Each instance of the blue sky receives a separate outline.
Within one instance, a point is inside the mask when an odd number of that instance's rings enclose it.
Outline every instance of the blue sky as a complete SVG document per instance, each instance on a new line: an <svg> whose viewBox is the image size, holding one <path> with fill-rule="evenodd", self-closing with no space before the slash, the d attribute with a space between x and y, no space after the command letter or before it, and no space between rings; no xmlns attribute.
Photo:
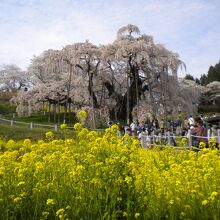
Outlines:
<svg viewBox="0 0 220 220"><path fill-rule="evenodd" d="M187 66L187 72L183 71L179 71L180 78L187 73L189 73L196 77L207 72L210 65L215 65L220 59L220 0L98 0L0 0L0 7L1 11L0 16L0 64L5 63L5 64L14 63L24 69L29 65L33 55L38 55L45 50L50 49L61 49L63 46L77 42L83 42L87 39L91 42L98 45L111 43L115 39L117 30L121 27L130 24L136 25L140 28L141 32L153 36L155 43L163 44L167 48L178 53Z"/></svg>

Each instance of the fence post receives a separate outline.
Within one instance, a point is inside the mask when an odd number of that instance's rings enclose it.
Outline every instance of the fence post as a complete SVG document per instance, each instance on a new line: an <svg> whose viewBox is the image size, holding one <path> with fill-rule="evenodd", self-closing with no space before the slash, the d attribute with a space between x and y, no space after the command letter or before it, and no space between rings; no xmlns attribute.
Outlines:
<svg viewBox="0 0 220 220"><path fill-rule="evenodd" d="M168 145L171 146L171 140L170 135L170 131L168 131Z"/></svg>
<svg viewBox="0 0 220 220"><path fill-rule="evenodd" d="M218 134L218 142L217 140L218 144L218 148L220 149L220 129L217 130Z"/></svg>
<svg viewBox="0 0 220 220"><path fill-rule="evenodd" d="M55 131L59 130L58 129L58 125L56 123L55 125Z"/></svg>
<svg viewBox="0 0 220 220"><path fill-rule="evenodd" d="M12 117L13 115L13 120L15 117L15 113L13 113Z"/></svg>
<svg viewBox="0 0 220 220"><path fill-rule="evenodd" d="M188 133L189 133L188 135L189 143L189 147L191 151L193 149L192 145L192 141L191 130L189 128Z"/></svg>
<svg viewBox="0 0 220 220"><path fill-rule="evenodd" d="M30 128L32 131L33 127L33 122L30 122Z"/></svg>
<svg viewBox="0 0 220 220"><path fill-rule="evenodd" d="M11 126L13 126L13 120L11 120Z"/></svg>
<svg viewBox="0 0 220 220"><path fill-rule="evenodd" d="M160 140L162 140L161 133L160 131L159 135L159 139L160 147L162 145L162 141Z"/></svg>
<svg viewBox="0 0 220 220"><path fill-rule="evenodd" d="M153 148L155 144L155 131L152 132L153 138Z"/></svg>
<svg viewBox="0 0 220 220"><path fill-rule="evenodd" d="M207 136L208 143L209 143L210 137L211 136L210 133L210 129L208 129Z"/></svg>

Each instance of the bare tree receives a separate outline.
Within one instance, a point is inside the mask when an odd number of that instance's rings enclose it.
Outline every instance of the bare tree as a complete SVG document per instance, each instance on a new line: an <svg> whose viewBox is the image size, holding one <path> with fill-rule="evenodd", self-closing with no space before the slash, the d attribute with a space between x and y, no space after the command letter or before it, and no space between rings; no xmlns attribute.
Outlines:
<svg viewBox="0 0 220 220"><path fill-rule="evenodd" d="M8 90L14 92L18 91L19 90L23 87L28 87L30 82L30 80L28 76L25 71L23 71L17 66L13 64L9 65L3 65L1 69L0 70L0 79L1 85L0 85L3 90Z"/></svg>
<svg viewBox="0 0 220 220"><path fill-rule="evenodd" d="M88 78L88 89L90 97L92 110L92 127L94 128L96 127L95 116L94 108L98 108L99 106L96 95L94 91L93 83L94 81L94 76L98 75L98 70L100 62L100 52L98 47L86 41L85 43L80 43L72 45L67 46L64 50L71 51L71 53L75 63L75 67L80 69L78 70L82 72L82 74L87 76Z"/></svg>

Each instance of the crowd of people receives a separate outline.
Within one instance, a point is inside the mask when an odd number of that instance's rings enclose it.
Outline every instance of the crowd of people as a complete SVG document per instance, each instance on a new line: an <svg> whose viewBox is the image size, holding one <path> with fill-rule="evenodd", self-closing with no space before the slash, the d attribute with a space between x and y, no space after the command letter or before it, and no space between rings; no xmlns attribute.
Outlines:
<svg viewBox="0 0 220 220"><path fill-rule="evenodd" d="M140 121L132 122L131 124L127 124L123 126L119 124L118 125L120 129L120 135L122 136L126 134L137 137L141 141L142 145L148 145L148 146L152 144L152 136L159 137L160 134L164 139L166 144L169 142L170 145L176 146L175 136L181 137L180 136L188 138L190 133L192 138L192 142L193 146L198 147L200 142L204 142L206 146L208 146L209 138L214 137L218 143L217 135L218 137L218 131L217 133L218 127L215 125L211 125L207 126L207 124L203 117L203 115L195 117L195 118L190 115L183 120L179 119L173 120L167 120L161 119L159 122L156 118L151 121L144 121L138 122Z"/></svg>

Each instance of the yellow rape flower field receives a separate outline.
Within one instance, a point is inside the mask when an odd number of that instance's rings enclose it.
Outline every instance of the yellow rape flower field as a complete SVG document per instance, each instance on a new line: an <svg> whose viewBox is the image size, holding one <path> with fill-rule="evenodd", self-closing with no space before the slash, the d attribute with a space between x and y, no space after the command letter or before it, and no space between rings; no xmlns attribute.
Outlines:
<svg viewBox="0 0 220 220"><path fill-rule="evenodd" d="M117 125L109 128L102 134L86 129L80 124L76 124L74 139L56 139L52 132L46 134L45 139L34 142L28 139L17 141L10 140L8 141L0 140L0 219L6 220L19 219L63 219L76 220L81 219L85 220L96 219L184 219L220 219L220 163L219 150L204 149L199 152L195 152L187 150L176 150L168 147L163 149L156 148L146 150L142 149L138 140L129 136L118 137Z"/></svg>

